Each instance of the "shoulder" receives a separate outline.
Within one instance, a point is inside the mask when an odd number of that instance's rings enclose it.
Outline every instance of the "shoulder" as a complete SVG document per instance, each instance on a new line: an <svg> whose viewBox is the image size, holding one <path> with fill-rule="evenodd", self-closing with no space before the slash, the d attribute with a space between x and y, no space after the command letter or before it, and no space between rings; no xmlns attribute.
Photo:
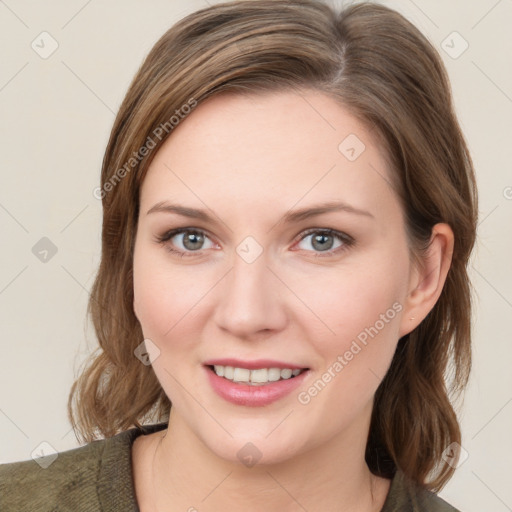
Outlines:
<svg viewBox="0 0 512 512"><path fill-rule="evenodd" d="M81 512L101 510L116 510L119 505L124 504L123 510L136 510L131 474L131 447L135 438L144 433L151 432L166 425L159 424L144 427L131 429L110 438L94 441L81 447L55 454L36 459L0 465L0 511L5 512L23 511L28 512L62 512L66 511Z"/></svg>
<svg viewBox="0 0 512 512"><path fill-rule="evenodd" d="M402 471L398 469L392 481L388 495L381 512L461 512L434 493L418 485L407 478Z"/></svg>
<svg viewBox="0 0 512 512"><path fill-rule="evenodd" d="M99 509L95 487L102 456L108 440L102 440L93 442L82 447L57 454L57 459L54 454L36 459L0 465L0 509L4 511L24 510L28 511L43 510L66 510L59 505L68 502L70 507L74 500L78 504L81 500L91 504L95 509Z"/></svg>

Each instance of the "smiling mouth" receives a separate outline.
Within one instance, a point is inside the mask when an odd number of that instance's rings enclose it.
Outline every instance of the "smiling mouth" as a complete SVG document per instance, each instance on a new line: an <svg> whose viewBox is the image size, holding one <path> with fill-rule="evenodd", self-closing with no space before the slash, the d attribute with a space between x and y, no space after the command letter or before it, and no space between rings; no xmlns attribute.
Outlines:
<svg viewBox="0 0 512 512"><path fill-rule="evenodd" d="M249 369L230 366L216 365L207 365L208 368L218 376L237 384L257 386L265 385L274 382L293 379L310 368L297 369L277 368L269 368Z"/></svg>

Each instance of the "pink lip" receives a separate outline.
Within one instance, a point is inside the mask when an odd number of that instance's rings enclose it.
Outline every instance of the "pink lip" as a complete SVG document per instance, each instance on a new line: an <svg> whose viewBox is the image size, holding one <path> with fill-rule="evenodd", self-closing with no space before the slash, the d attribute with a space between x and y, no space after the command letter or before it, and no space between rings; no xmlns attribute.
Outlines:
<svg viewBox="0 0 512 512"><path fill-rule="evenodd" d="M307 368L304 366L298 366L294 364L285 362L267 359L261 359L249 361L245 361L233 358L225 358L221 359L212 359L205 362L202 364L209 366L218 365L225 366L229 366L248 369L270 368L291 369L300 369Z"/></svg>
<svg viewBox="0 0 512 512"><path fill-rule="evenodd" d="M222 377L217 376L215 372L207 366L204 367L212 387L219 396L234 404L252 407L259 407L268 405L280 399L289 394L303 383L305 377L310 373L307 369L297 376L286 380L282 380L262 385L254 386L244 384L236 383ZM288 366L276 366L273 361L271 365L262 365L259 361L255 368L267 367L268 368L272 367L297 368ZM235 365L228 364L230 366L245 367L239 362ZM221 365L228 365L226 362Z"/></svg>

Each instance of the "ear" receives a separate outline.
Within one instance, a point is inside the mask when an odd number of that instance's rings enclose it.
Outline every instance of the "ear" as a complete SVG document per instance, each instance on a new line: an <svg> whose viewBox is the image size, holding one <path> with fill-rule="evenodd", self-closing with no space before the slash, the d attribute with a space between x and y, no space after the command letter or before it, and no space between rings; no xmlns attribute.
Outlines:
<svg viewBox="0 0 512 512"><path fill-rule="evenodd" d="M409 292L405 301L400 328L400 337L409 333L421 323L435 305L442 291L451 264L454 244L454 233L447 223L438 223L433 227L429 247L419 263L411 271L409 281Z"/></svg>

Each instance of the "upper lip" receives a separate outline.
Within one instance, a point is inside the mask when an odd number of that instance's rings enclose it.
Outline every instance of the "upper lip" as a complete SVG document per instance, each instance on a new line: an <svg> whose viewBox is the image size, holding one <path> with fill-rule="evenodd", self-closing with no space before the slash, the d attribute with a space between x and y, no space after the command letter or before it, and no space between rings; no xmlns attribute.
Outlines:
<svg viewBox="0 0 512 512"><path fill-rule="evenodd" d="M222 358L220 359L211 359L204 362L204 365L209 366L215 365L235 367L249 369L272 368L289 369L303 369L308 367L286 362L269 359L246 360L242 360L234 358Z"/></svg>

